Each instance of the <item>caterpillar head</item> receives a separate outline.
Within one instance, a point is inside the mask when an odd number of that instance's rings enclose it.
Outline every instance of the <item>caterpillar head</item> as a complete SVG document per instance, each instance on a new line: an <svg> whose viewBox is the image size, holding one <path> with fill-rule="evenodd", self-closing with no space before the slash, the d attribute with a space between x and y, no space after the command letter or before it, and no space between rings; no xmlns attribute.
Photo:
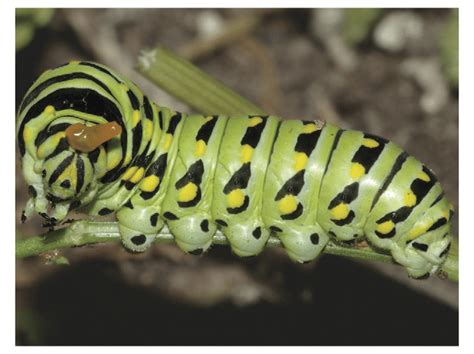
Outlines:
<svg viewBox="0 0 474 354"><path fill-rule="evenodd" d="M36 158L32 158L30 154L26 154L23 159L23 167L26 179L30 184L29 188L32 198L28 203L24 215L24 220L35 210L52 224L63 219L69 211L87 203L93 199L98 189L98 180L106 171L106 153L103 144L121 134L122 130L119 124L115 122L87 125L80 123L71 124L58 121L42 129L36 136L34 144L36 148L35 154Z"/></svg>
<svg viewBox="0 0 474 354"><path fill-rule="evenodd" d="M52 203L70 202L80 197L91 184L93 181L93 168L89 159L83 158L80 154L67 150L50 159L44 161L42 174L43 178L43 185L47 190L46 198Z"/></svg>
<svg viewBox="0 0 474 354"><path fill-rule="evenodd" d="M37 79L26 93L18 110L17 121L18 144L22 161L23 174L32 195L26 207L23 220L35 211L47 219L53 218L59 221L66 217L69 210L90 205L98 194L109 184L117 181L132 154L132 140L127 132L128 122L139 123L141 115L142 96L136 87L107 68L95 63L82 61L73 61L46 71Z"/></svg>

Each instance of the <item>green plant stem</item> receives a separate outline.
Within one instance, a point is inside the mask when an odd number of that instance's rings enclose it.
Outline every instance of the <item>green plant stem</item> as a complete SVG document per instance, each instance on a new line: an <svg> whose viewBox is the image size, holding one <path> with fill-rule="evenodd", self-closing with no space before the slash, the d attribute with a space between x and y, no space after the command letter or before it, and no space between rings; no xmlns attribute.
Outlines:
<svg viewBox="0 0 474 354"><path fill-rule="evenodd" d="M46 235L30 237L16 242L16 254L17 258L21 258L38 255L38 254L64 248L81 246L98 243L117 242L120 240L119 228L117 222L102 222L82 220L73 223L68 227L50 232ZM387 262L393 262L390 256L374 252L369 247L357 248L352 248L340 246L331 242L325 249L325 253L369 260L373 260ZM167 228L164 228L158 235L155 241L157 243L174 243L174 238ZM213 238L213 244L225 245L229 244L227 238L218 230L216 234ZM267 243L267 247L276 247L281 246L281 242L277 237L271 236Z"/></svg>
<svg viewBox="0 0 474 354"><path fill-rule="evenodd" d="M155 84L187 104L198 112L205 114L243 115L250 114L266 114L263 110L239 95L219 81L211 77L199 69L189 62L166 49L159 47L153 50L141 52L138 62L138 71Z"/></svg>
<svg viewBox="0 0 474 354"><path fill-rule="evenodd" d="M120 240L119 228L117 222L102 222L82 220L72 223L69 227L52 231L45 235L31 237L16 241L16 257L19 258L34 256L59 249L81 246L99 243L116 242ZM376 252L369 247L346 247L330 242L324 250L324 253L329 254L372 261L378 261L388 263L393 263L391 256ZM457 281L457 260L448 258L441 270L447 273L449 279ZM174 243L174 236L165 228L157 236L155 243ZM213 238L213 244L228 245L228 240L219 230ZM281 242L277 237L271 236L267 243L266 247L277 247L281 246Z"/></svg>
<svg viewBox="0 0 474 354"><path fill-rule="evenodd" d="M174 95L198 111L205 114L213 114L217 113L229 115L246 114L264 114L263 110L256 106L216 80L203 72L189 62L162 48L158 48L144 53L140 56L138 68L142 74L161 87L166 91ZM100 243L116 242L120 240L117 222L78 221L73 223L70 227L53 231L45 235L32 237L18 240L16 244L16 256L20 258L37 255L46 252L64 248ZM325 249L323 253L366 260L393 263L392 258L388 255L377 252L369 247L343 247L330 242ZM441 270L449 280L458 281L458 248L456 240L453 240L453 245L446 261ZM156 243L170 243L175 240L168 230L159 232ZM226 237L219 232L213 238L213 244L228 244ZM275 247L281 245L280 239L271 236L266 247Z"/></svg>

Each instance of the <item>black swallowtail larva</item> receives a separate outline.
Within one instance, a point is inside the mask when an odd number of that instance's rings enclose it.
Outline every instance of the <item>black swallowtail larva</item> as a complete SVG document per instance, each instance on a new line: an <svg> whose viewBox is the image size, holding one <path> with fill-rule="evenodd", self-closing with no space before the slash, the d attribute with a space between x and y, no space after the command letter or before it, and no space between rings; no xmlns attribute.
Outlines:
<svg viewBox="0 0 474 354"><path fill-rule="evenodd" d="M90 62L71 62L42 74L28 91L19 108L17 129L23 172L31 194L22 217L24 222L35 210L51 224L62 221L71 210L78 209L90 215L103 215L116 212L122 241L127 249L137 252L146 250L166 223L180 248L189 253L201 253L209 248L217 228L221 229L236 254L245 257L260 253L272 233L280 239L290 257L300 263L316 259L330 239L339 242L365 239L381 251L389 252L396 262L404 266L411 277L420 278L436 272L446 258L452 238L451 227L452 209L433 173L421 163L394 144L380 137L353 130L345 130L321 121L281 120L273 116L216 116L186 115L154 104L131 82L104 66Z"/></svg>

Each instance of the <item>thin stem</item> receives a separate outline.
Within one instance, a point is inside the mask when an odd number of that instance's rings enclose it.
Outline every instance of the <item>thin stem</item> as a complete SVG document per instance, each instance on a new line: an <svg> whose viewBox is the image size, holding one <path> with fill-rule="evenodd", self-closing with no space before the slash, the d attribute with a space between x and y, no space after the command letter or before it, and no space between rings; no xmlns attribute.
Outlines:
<svg viewBox="0 0 474 354"><path fill-rule="evenodd" d="M31 237L16 241L16 257L19 258L34 256L59 249L100 243L117 242L121 239L117 222L100 222L83 220L74 222L69 227L53 231L45 235ZM373 261L378 261L388 263L393 263L392 258L388 255L379 253L367 246L363 247L346 247L330 242L326 247L323 252L327 254ZM457 258L448 257L442 269L450 280L457 281ZM174 243L174 238L168 229L164 228L157 236L155 243ZM227 239L219 230L213 238L213 244L225 245L229 244ZM267 248L280 247L282 242L276 237L271 236L266 245Z"/></svg>
<svg viewBox="0 0 474 354"><path fill-rule="evenodd" d="M154 83L190 106L198 112L205 114L244 115L249 114L265 114L263 110L239 95L219 81L211 77L199 69L189 62L166 49L159 47L149 51L143 51L138 60L138 69L143 75Z"/></svg>

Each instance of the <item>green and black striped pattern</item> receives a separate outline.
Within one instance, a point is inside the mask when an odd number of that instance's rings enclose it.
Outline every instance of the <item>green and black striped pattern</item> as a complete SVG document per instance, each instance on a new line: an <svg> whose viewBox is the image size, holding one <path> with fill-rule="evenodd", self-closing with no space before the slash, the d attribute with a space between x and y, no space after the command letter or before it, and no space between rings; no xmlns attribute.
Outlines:
<svg viewBox="0 0 474 354"><path fill-rule="evenodd" d="M358 131L344 130L322 121L282 120L273 116L212 116L188 115L158 106L152 102L132 83L105 66L88 62L71 62L44 73L27 92L18 112L17 133L24 175L31 195L22 219L37 211L51 226L63 220L72 209L78 209L90 215L116 214L124 247L137 252L146 250L166 223L180 248L189 253L198 254L207 251L218 228L227 238L234 253L243 257L254 256L261 252L271 234L279 238L292 259L301 263L316 259L330 239L350 246L356 240L363 240L392 255L395 261L404 266L410 276L420 278L436 272L444 261L450 246L452 209L433 173L416 159L388 140ZM113 121L121 125L122 133L90 152L78 151L69 146L65 131L71 124L79 123L92 126Z"/></svg>

